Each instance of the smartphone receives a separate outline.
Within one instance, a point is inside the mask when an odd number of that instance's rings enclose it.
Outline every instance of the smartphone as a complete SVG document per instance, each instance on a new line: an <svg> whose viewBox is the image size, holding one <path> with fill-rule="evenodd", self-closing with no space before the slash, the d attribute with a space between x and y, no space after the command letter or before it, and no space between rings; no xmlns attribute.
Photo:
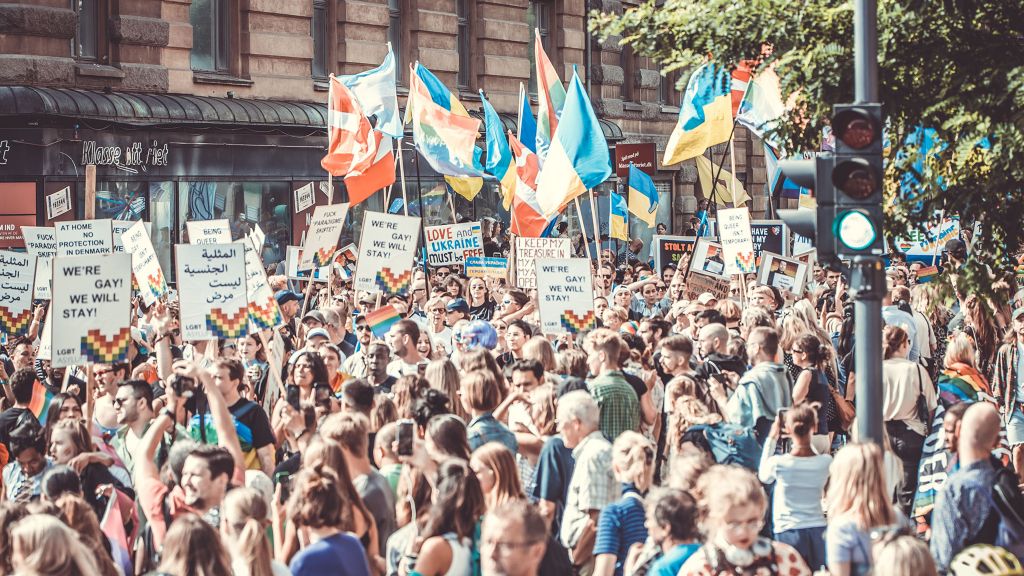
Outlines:
<svg viewBox="0 0 1024 576"><path fill-rule="evenodd" d="M412 456L413 452L413 443L415 431L415 422L410 419L403 419L398 422L397 437L397 455L402 456Z"/></svg>
<svg viewBox="0 0 1024 576"><path fill-rule="evenodd" d="M276 473L274 479L276 484L281 486L281 503L286 503L290 496L290 488L291 476L289 472L284 471Z"/></svg>
<svg viewBox="0 0 1024 576"><path fill-rule="evenodd" d="M789 437L788 431L786 425L786 415L789 410L788 408L781 408L777 413L777 419L779 423L780 437L785 438Z"/></svg>
<svg viewBox="0 0 1024 576"><path fill-rule="evenodd" d="M289 385L286 390L286 400L289 405L295 410L300 410L300 391L298 386L293 385Z"/></svg>

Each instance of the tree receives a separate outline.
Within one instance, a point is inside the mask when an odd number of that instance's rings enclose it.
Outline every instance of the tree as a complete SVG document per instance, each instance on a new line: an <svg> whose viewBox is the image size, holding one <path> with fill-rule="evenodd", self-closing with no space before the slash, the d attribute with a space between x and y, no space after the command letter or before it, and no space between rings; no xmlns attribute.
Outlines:
<svg viewBox="0 0 1024 576"><path fill-rule="evenodd" d="M894 238L924 224L936 210L959 215L963 223L981 223L968 265L959 273L958 287L992 294L992 274L1009 280L1024 240L1024 44L1024 2L999 0L880 0L878 14L879 48L879 94L887 116L888 149L886 175L888 237ZM654 58L666 72L693 67L709 59L731 67L744 60L754 60L757 71L773 65L780 78L784 100L794 104L772 133L790 151L819 150L821 134L835 104L853 101L853 3L822 0L747 0L667 0L651 1L620 14L593 12L592 29L604 40L618 35L638 53ZM918 127L932 128L941 145L923 151L912 136ZM899 187L903 178L915 185Z"/></svg>

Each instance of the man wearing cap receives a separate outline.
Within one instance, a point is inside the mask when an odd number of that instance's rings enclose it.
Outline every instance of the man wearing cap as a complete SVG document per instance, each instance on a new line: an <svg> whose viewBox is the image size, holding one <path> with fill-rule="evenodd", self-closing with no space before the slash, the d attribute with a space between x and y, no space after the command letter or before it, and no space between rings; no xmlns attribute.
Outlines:
<svg viewBox="0 0 1024 576"><path fill-rule="evenodd" d="M320 310L309 310L302 318L302 324L304 328L304 332L307 332L316 328L325 328L326 320L323 314Z"/></svg>
<svg viewBox="0 0 1024 576"><path fill-rule="evenodd" d="M313 351L319 350L319 348L330 342L330 336L326 329L319 327L309 330L306 336L306 349Z"/></svg>
<svg viewBox="0 0 1024 576"><path fill-rule="evenodd" d="M284 320L283 331L285 336L284 340L288 351L296 349L295 340L297 332L297 324L295 321L300 309L301 296L295 292L286 289L275 292L275 298L281 311Z"/></svg>
<svg viewBox="0 0 1024 576"><path fill-rule="evenodd" d="M1012 450L1012 464L1024 484L1024 378L1020 378L1024 370L1024 317L1024 290L1020 290L1013 298L1012 325L1014 339L1002 345L998 351L992 381L993 393L999 402L1008 442Z"/></svg>

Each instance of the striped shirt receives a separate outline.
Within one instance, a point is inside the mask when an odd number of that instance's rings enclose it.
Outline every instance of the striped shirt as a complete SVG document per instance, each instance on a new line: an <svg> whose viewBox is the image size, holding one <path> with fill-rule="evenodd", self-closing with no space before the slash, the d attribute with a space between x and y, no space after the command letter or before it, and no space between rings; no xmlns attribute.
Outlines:
<svg viewBox="0 0 1024 576"><path fill-rule="evenodd" d="M613 442L624 431L638 431L640 424L639 400L635 391L626 381L621 371L611 371L595 377L588 381L588 390L600 408L600 421L599 428L609 441Z"/></svg>
<svg viewBox="0 0 1024 576"><path fill-rule="evenodd" d="M647 538L648 532L645 526L645 514L642 497L632 483L624 483L622 487L622 499L608 506L601 511L597 525L597 532L593 555L610 554L616 555L615 576L621 576L623 572L623 564L626 559L629 549L634 543L643 543Z"/></svg>

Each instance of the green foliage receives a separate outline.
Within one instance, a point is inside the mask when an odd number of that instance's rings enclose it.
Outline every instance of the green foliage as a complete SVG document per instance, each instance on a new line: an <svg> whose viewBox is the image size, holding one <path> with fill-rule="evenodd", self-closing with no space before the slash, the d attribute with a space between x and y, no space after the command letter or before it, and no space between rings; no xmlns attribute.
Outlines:
<svg viewBox="0 0 1024 576"><path fill-rule="evenodd" d="M891 142L886 178L891 201L887 207L888 236L901 236L913 226L921 227L934 211L960 215L963 222L980 222L982 231L973 247L971 262L958 281L961 289L990 293L993 283L985 267L1007 280L1024 236L1024 2L1000 0L879 0L879 93L888 121L887 133ZM758 71L773 64L781 82L784 101L792 96L794 105L774 134L789 151L817 150L833 105L853 101L853 3L822 0L668 0L643 4L621 14L593 13L592 28L603 38L619 36L641 54L654 58L667 71L692 68L709 58L732 67L742 60L755 60ZM928 165L913 203L899 196L897 183L921 153L903 140L917 126L933 127L946 146ZM985 137L992 146L986 150L977 146Z"/></svg>

